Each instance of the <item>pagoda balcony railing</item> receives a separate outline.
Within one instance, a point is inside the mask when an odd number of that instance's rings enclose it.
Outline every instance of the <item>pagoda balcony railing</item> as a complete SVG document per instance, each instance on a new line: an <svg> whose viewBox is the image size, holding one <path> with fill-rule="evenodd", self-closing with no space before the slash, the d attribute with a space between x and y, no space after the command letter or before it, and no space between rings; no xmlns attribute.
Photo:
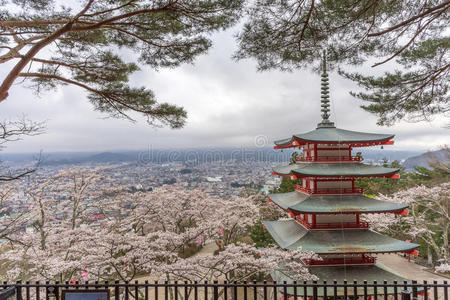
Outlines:
<svg viewBox="0 0 450 300"><path fill-rule="evenodd" d="M359 257L335 258L323 258L322 260L306 259L304 261L305 264L313 266L334 265L352 265L369 264L373 264L376 262L376 258L374 257L363 255L365 256Z"/></svg>
<svg viewBox="0 0 450 300"><path fill-rule="evenodd" d="M364 221L360 221L359 223L355 222L347 222L327 223L316 223L315 226L312 226L311 229L336 229L347 228L351 229L356 228L369 228L369 223Z"/></svg>
<svg viewBox="0 0 450 300"><path fill-rule="evenodd" d="M305 161L306 162L357 162L361 161L361 156L350 156L346 155L348 156L327 156L309 157L297 156L296 160L301 162Z"/></svg>
<svg viewBox="0 0 450 300"><path fill-rule="evenodd" d="M356 222L338 222L330 223L332 222L327 223L319 222L313 225L306 220L303 219L299 216L295 218L295 220L306 228L308 229L317 230L338 229L365 229L369 228L369 223L364 221Z"/></svg>
<svg viewBox="0 0 450 300"><path fill-rule="evenodd" d="M309 189L311 188L304 187L300 185L295 185L295 190L306 194L324 194L322 195L331 194L362 194L364 189L355 187L356 188L319 188L315 190Z"/></svg>

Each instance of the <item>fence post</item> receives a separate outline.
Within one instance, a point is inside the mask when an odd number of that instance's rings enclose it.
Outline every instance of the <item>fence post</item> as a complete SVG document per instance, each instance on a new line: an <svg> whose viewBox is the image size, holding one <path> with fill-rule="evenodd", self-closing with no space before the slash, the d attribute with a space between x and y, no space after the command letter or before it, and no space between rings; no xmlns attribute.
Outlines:
<svg viewBox="0 0 450 300"><path fill-rule="evenodd" d="M318 298L318 292L317 283L318 283L317 281L313 281L313 300L317 300Z"/></svg>
<svg viewBox="0 0 450 300"><path fill-rule="evenodd" d="M214 287L214 300L218 300L219 296L218 298L218 281L213 281Z"/></svg>
<svg viewBox="0 0 450 300"><path fill-rule="evenodd" d="M417 285L417 281L413 280L412 283L412 297L413 299L417 299L418 297Z"/></svg>
<svg viewBox="0 0 450 300"><path fill-rule="evenodd" d="M115 281L114 286L114 295L115 293L114 298L116 300L120 300L120 292L119 285L120 281Z"/></svg>
<svg viewBox="0 0 450 300"><path fill-rule="evenodd" d="M23 299L22 296L22 292L21 283L22 283L21 281L17 281L16 290L16 298L17 300L21 300Z"/></svg>
<svg viewBox="0 0 450 300"><path fill-rule="evenodd" d="M59 281L57 281L55 282L54 291L55 299L58 300L59 300Z"/></svg>
<svg viewBox="0 0 450 300"><path fill-rule="evenodd" d="M404 289L406 290L402 290L401 295L401 299L404 300L411 300L411 291Z"/></svg>

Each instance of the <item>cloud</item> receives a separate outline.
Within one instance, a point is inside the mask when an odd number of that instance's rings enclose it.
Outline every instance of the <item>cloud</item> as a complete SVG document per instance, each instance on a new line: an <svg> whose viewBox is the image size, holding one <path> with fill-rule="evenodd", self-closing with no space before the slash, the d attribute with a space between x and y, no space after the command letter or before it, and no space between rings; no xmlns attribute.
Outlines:
<svg viewBox="0 0 450 300"><path fill-rule="evenodd" d="M39 98L22 85L15 85L11 91L8 99L0 104L1 112L0 118L11 118L25 114L32 120L48 120L47 134L28 138L18 142L10 143L5 152L66 151L91 151L157 148L241 146L254 146L255 136L266 135L268 141L289 137L293 134L312 130L320 120L320 76L307 70L284 73L278 71L256 72L256 63L250 60L235 62L231 58L236 46L233 37L236 28L214 35L214 47L205 55L200 56L195 63L172 69L153 70L145 66L131 78L132 85L145 86L153 90L161 102L167 102L184 106L188 113L188 121L185 129L151 128L141 116L135 115L137 123L116 119L105 119L106 115L96 112L86 98L86 94L79 88L67 86L45 94ZM333 73L329 75L332 103L331 118L339 127L352 130L396 134L396 144L389 149L408 150L422 150L433 149L448 142L448 132L444 127L446 120L437 118L434 122L414 124L403 122L389 128L376 126L376 117L360 109L361 104L347 93L357 88L353 83ZM0 77L4 77L6 73L4 67Z"/></svg>

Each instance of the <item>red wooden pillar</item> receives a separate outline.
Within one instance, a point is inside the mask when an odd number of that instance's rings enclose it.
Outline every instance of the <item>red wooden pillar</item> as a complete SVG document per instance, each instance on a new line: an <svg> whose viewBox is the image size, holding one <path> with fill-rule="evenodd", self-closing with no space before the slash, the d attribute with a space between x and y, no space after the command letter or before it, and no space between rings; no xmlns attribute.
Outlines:
<svg viewBox="0 0 450 300"><path fill-rule="evenodd" d="M360 224L360 214L356 214L356 222L359 227Z"/></svg>
<svg viewBox="0 0 450 300"><path fill-rule="evenodd" d="M316 214L312 214L312 225L311 223L313 229L314 228L316 227Z"/></svg>

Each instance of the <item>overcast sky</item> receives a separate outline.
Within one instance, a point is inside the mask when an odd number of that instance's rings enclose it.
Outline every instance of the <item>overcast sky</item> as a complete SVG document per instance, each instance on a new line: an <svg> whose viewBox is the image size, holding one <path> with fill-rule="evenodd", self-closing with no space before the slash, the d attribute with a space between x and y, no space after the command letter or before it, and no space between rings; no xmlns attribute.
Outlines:
<svg viewBox="0 0 450 300"><path fill-rule="evenodd" d="M144 86L153 90L160 101L181 105L188 111L187 126L178 130L150 127L143 118L137 117L138 123L117 119L105 119L107 115L96 112L86 98L86 93L78 87L66 87L46 93L39 98L22 85L15 85L10 91L10 96L0 104L0 118L12 119L23 114L33 120L48 120L46 134L34 137L28 137L21 141L8 144L4 152L100 151L190 147L219 147L223 146L252 147L256 141L271 144L275 140L314 129L320 120L320 77L309 70L286 73L274 71L261 73L256 71L256 63L250 60L237 62L230 59L236 47L233 35L238 29L234 28L225 32L214 34L214 45L207 54L198 57L194 65L184 65L175 69L164 69L157 72L145 66L131 78L135 86ZM392 133L396 135L394 146L388 146L392 150L434 150L449 142L449 130L443 128L446 123L444 117L435 118L432 122L410 123L403 122L391 127L376 126L376 117L359 108L360 102L349 95L349 91L357 87L351 82L333 73L330 75L331 119L339 128L379 133ZM0 70L0 78L4 78L9 66L3 66Z"/></svg>

